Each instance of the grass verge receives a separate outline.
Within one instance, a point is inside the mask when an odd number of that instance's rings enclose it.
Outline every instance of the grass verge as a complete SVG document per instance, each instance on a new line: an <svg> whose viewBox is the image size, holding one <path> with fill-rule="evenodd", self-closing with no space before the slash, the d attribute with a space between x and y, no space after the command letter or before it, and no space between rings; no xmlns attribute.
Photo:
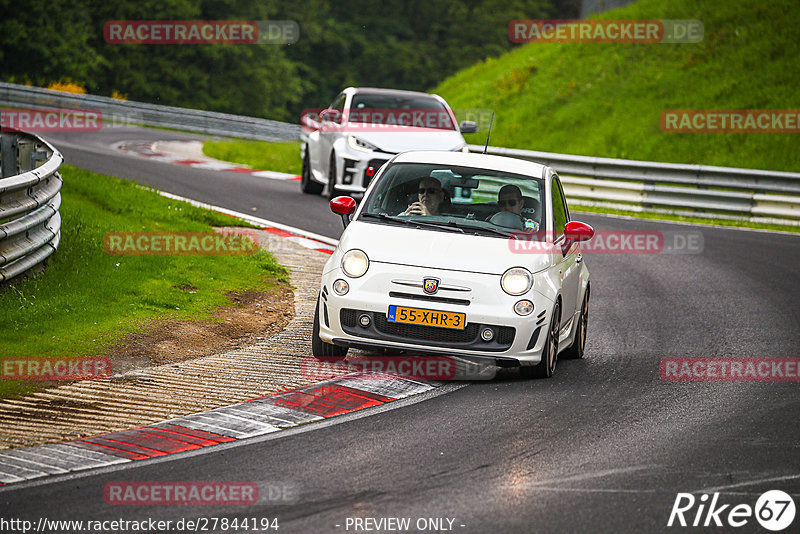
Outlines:
<svg viewBox="0 0 800 534"><path fill-rule="evenodd" d="M490 145L572 154L653 161L792 171L800 171L799 133L665 133L660 126L661 113L666 110L798 109L800 105L800 70L796 69L800 50L800 8L795 0L771 0L763 3L746 0L642 0L623 8L609 11L592 18L611 19L699 19L704 24L704 38L700 43L658 44L626 43L528 43L497 58L483 60L443 81L433 91L445 98L454 109L484 109L496 111ZM484 144L486 131L466 136L469 143Z"/></svg>
<svg viewBox="0 0 800 534"><path fill-rule="evenodd" d="M62 234L59 248L42 274L32 279L15 281L0 289L0 341L0 357L71 356L100 356L125 334L138 331L145 322L154 319L213 321L211 309L232 304L225 292L252 290L270 292L278 281L288 281L287 271L267 252L260 251L252 255L108 255L103 248L103 237L107 232L210 231L213 226L231 226L235 219L167 198L131 182L78 169L64 165L61 170L64 181L62 192ZM0 380L0 397L23 394L42 384ZM183 291L181 287L192 286L197 292Z"/></svg>
<svg viewBox="0 0 800 534"><path fill-rule="evenodd" d="M203 152L206 156L229 162L247 165L254 169L281 172L298 175L301 173L300 142L276 142L241 140L231 141L211 141L204 143Z"/></svg>

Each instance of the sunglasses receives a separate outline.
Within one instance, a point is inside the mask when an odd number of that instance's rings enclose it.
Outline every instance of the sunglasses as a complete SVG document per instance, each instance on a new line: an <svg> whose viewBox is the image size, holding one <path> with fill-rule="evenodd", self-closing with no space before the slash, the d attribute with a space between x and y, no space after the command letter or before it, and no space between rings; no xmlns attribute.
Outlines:
<svg viewBox="0 0 800 534"><path fill-rule="evenodd" d="M510 207L513 207L517 205L518 201L517 199L510 199L508 200L498 200L498 202L499 206L504 207L507 205Z"/></svg>
<svg viewBox="0 0 800 534"><path fill-rule="evenodd" d="M425 194L426 192L431 195L434 194L438 193L442 189L433 187L429 187L427 188L419 188L418 193L421 195Z"/></svg>

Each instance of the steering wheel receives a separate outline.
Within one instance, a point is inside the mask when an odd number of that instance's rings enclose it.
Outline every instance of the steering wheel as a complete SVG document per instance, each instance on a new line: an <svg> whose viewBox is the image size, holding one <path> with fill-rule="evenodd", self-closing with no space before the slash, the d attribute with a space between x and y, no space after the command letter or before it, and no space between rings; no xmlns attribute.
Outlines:
<svg viewBox="0 0 800 534"><path fill-rule="evenodd" d="M525 218L518 214L506 211L501 211L494 214L486 221L498 226L516 230L523 230L525 227Z"/></svg>

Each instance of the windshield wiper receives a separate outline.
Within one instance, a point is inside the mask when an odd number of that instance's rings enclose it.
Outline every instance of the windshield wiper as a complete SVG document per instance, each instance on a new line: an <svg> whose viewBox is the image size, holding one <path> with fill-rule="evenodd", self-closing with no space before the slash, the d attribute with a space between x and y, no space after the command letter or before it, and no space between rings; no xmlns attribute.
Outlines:
<svg viewBox="0 0 800 534"><path fill-rule="evenodd" d="M449 226L444 226L441 224L430 222L401 218L397 216L392 216L382 213L364 213L359 217L370 218L374 218L396 222L410 226L422 227L422 226L464 233L464 230L455 225L453 221L449 221Z"/></svg>
<svg viewBox="0 0 800 534"><path fill-rule="evenodd" d="M513 232L501 230L496 228L490 227L479 226L467 224L460 223L451 220L450 223L455 226L459 228L477 231L483 231L498 235L505 237L512 237L515 235Z"/></svg>

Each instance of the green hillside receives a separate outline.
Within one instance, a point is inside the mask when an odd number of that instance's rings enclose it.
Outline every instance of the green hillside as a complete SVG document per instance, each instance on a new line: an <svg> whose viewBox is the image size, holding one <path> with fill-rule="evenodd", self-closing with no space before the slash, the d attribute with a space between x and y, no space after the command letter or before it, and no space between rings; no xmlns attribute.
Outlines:
<svg viewBox="0 0 800 534"><path fill-rule="evenodd" d="M494 110L497 114L490 145L565 153L658 161L800 171L800 133L664 133L660 127L661 111L680 109L800 109L800 4L795 0L643 0L624 8L604 13L600 19L699 19L704 23L705 39L698 44L660 44L528 43L496 59L487 59L449 78L432 91L444 97L454 109L477 108ZM484 144L485 132L468 136L470 142Z"/></svg>

